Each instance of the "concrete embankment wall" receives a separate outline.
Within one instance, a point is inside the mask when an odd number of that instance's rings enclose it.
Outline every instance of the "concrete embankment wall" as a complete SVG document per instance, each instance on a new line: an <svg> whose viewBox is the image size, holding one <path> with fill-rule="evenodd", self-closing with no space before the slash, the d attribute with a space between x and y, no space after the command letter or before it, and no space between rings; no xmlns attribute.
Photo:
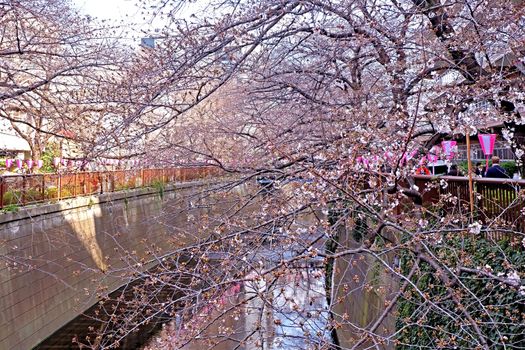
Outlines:
<svg viewBox="0 0 525 350"><path fill-rule="evenodd" d="M79 198L23 209L18 212L0 214L0 349L30 349L92 305L97 302L97 295L104 295L131 280L124 267L138 263L140 258L150 259L151 255L145 252L152 251L159 255L170 249L187 245L199 239L201 235L196 225L211 218L220 206L212 197L204 195L206 189L214 185L203 182L195 182L158 189L143 189Z"/></svg>
<svg viewBox="0 0 525 350"><path fill-rule="evenodd" d="M399 290L399 280L391 270L384 265L386 264L395 269L396 259L395 254L387 254L381 255L382 263L373 256L364 253L345 256L336 260L334 280L337 287L334 294L336 319L344 326L337 331L342 348L353 348L363 335L363 330L369 329L380 319L380 324L373 333L380 335L361 344L357 349L394 349L395 345L389 337L395 330L395 308L383 317L384 312L389 302ZM354 237L355 224L349 221L348 224L340 229L340 250L357 248L363 243ZM386 232L382 233L395 242L396 237L390 235Z"/></svg>

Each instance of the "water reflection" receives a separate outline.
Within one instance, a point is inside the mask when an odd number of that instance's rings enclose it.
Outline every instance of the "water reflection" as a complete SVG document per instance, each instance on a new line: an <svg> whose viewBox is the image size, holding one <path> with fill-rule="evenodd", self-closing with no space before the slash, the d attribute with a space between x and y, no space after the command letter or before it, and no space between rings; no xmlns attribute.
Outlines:
<svg viewBox="0 0 525 350"><path fill-rule="evenodd" d="M201 309L200 314L185 324L176 321L166 325L160 335L151 340L146 349L172 349L195 350L209 349L220 350L243 349L287 350L296 349L321 349L329 338L328 325L328 316L324 284L324 271L319 268L295 268L285 276L275 280L256 279L256 273L248 275L255 280L232 286L214 303ZM200 333L195 330L204 328L206 330Z"/></svg>

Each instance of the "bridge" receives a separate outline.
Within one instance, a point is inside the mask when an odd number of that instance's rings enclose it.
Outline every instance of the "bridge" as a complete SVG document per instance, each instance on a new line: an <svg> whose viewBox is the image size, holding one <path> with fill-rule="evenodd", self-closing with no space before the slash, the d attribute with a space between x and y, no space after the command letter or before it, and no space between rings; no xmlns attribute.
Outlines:
<svg viewBox="0 0 525 350"><path fill-rule="evenodd" d="M0 349L31 349L98 301L100 296L108 293L133 280L133 276L123 273L125 267L141 265L141 269L149 269L157 263L156 257L169 252L162 250L168 242L171 247L186 246L199 239L198 226L207 220L213 228L213 217L225 208L223 199L218 200L203 194L208 189L219 184L221 180L216 171L209 167L153 169L92 173L31 175L0 177L4 212L0 217L0 254L2 258L0 292ZM238 188L230 193L232 197L242 196L242 191Z"/></svg>

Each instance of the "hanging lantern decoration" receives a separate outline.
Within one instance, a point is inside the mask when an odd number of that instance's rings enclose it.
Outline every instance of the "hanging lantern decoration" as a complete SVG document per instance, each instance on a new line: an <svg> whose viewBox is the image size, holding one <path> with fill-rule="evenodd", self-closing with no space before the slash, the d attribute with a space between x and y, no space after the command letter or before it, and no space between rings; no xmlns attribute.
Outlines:
<svg viewBox="0 0 525 350"><path fill-rule="evenodd" d="M408 160L408 158L407 160L408 154L406 152L402 152L404 153L401 156L401 158L399 164L402 166L406 165Z"/></svg>
<svg viewBox="0 0 525 350"><path fill-rule="evenodd" d="M5 160L6 164L6 168L9 169L12 167L13 163L13 159L7 159Z"/></svg>
<svg viewBox="0 0 525 350"><path fill-rule="evenodd" d="M478 134L478 139L482 150L486 158L486 170L488 169L489 165L489 158L493 153L496 139L497 135L495 134Z"/></svg>
<svg viewBox="0 0 525 350"><path fill-rule="evenodd" d="M63 166L67 167L68 163L67 159L62 159L61 161Z"/></svg>
<svg viewBox="0 0 525 350"><path fill-rule="evenodd" d="M426 156L429 162L433 163L437 162L439 157L437 157L439 156L431 153L428 153L430 154L426 154L428 155Z"/></svg>
<svg viewBox="0 0 525 350"><path fill-rule="evenodd" d="M23 165L23 161L20 159L16 159L16 165L19 170L22 169Z"/></svg>
<svg viewBox="0 0 525 350"><path fill-rule="evenodd" d="M53 160L53 166L56 168L58 168L61 162L61 159L59 157L55 157Z"/></svg>
<svg viewBox="0 0 525 350"><path fill-rule="evenodd" d="M413 150L408 154L407 159L408 161L415 157L418 151L417 147L416 149Z"/></svg>
<svg viewBox="0 0 525 350"><path fill-rule="evenodd" d="M33 165L34 165L34 161L30 159L26 161L26 162L28 169L32 169Z"/></svg>
<svg viewBox="0 0 525 350"><path fill-rule="evenodd" d="M441 148L437 145L436 145L432 147L427 155L427 159L430 160L428 161L434 163L438 161L439 159L439 155L441 152Z"/></svg>
<svg viewBox="0 0 525 350"><path fill-rule="evenodd" d="M441 145L445 155L446 159L450 159L449 160L455 157L454 147L458 144L457 143L456 141L442 141Z"/></svg>
<svg viewBox="0 0 525 350"><path fill-rule="evenodd" d="M42 168L43 164L43 160L37 160L36 163L36 168L38 169Z"/></svg>

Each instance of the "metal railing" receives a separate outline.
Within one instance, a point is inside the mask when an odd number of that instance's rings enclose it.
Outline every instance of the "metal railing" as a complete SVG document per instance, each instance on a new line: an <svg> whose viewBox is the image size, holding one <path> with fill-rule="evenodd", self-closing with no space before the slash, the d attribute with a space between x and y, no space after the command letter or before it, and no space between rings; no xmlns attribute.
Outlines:
<svg viewBox="0 0 525 350"><path fill-rule="evenodd" d="M496 146L493 151L493 155L499 157L503 161L513 161L517 159L514 153L511 148L505 146L501 143L495 145ZM471 161L481 161L483 162L486 158L480 146L478 145L473 145L471 151ZM458 154L457 159L463 160L467 160L467 150L466 145L458 145Z"/></svg>
<svg viewBox="0 0 525 350"><path fill-rule="evenodd" d="M525 180L482 178L473 178L475 219L493 227L503 227L525 233ZM444 198L444 208L449 212L456 210L457 213L469 213L470 199L470 193L467 177L445 176L437 177L421 175L415 177L415 183L423 194L423 201L424 205L434 204ZM446 200L447 195L457 199Z"/></svg>
<svg viewBox="0 0 525 350"><path fill-rule="evenodd" d="M174 182L182 182L220 175L221 171L215 167L208 166L188 167L157 169L121 170L113 171L79 172L71 173L56 173L17 175L0 175L0 210L9 207L14 207L87 195L98 194L136 188L154 186Z"/></svg>

